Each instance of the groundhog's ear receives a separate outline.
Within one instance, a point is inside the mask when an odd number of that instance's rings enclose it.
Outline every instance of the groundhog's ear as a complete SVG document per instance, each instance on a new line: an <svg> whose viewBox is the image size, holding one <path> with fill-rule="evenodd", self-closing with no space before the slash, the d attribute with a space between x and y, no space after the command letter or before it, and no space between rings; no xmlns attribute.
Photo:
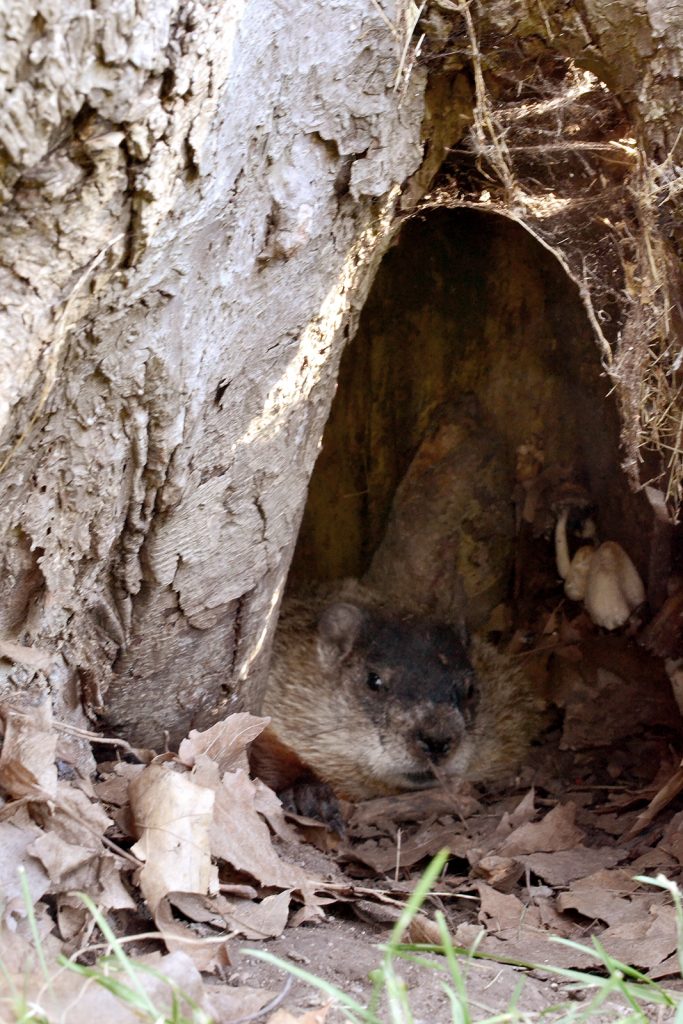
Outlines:
<svg viewBox="0 0 683 1024"><path fill-rule="evenodd" d="M322 612L318 624L318 636L321 655L340 661L344 660L351 651L358 638L365 615L362 609L352 603L340 602L329 606Z"/></svg>

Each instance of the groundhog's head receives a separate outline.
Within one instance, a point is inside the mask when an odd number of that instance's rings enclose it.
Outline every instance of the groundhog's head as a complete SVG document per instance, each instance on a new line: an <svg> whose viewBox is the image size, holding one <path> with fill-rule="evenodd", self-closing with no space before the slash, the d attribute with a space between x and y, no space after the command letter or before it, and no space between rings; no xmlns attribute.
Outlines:
<svg viewBox="0 0 683 1024"><path fill-rule="evenodd" d="M477 681L466 651L464 638L452 627L423 620L391 616L348 602L338 602L327 607L319 617L317 638L318 656L325 679L334 686L330 696L338 746L334 756L329 748L330 733L326 753L329 780L351 796L424 788L435 783L438 778L462 775L471 757L471 741L468 734L477 699Z"/></svg>

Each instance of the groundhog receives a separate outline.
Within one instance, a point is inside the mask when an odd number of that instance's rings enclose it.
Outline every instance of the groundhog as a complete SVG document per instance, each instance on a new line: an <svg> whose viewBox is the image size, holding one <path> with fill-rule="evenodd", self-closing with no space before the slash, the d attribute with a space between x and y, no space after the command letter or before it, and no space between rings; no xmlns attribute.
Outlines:
<svg viewBox="0 0 683 1024"><path fill-rule="evenodd" d="M539 724L540 709L529 684L512 662L481 641L467 643L461 631L451 626L388 610L364 589L351 583L341 588L334 598L286 600L276 635L263 711L272 721L257 750L256 771L279 790L291 784L303 768L331 787L338 796L354 800L428 787L440 781L493 779L518 764Z"/></svg>

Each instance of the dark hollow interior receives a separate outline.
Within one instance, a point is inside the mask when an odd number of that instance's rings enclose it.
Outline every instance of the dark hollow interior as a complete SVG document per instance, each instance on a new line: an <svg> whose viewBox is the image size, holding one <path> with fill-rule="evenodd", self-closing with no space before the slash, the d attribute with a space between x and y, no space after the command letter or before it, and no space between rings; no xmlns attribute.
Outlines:
<svg viewBox="0 0 683 1024"><path fill-rule="evenodd" d="M437 409L444 403L473 395L482 411L482 424L505 466L511 514L516 448L534 438L542 441L546 461L575 465L597 503L600 538L618 540L645 574L650 520L643 497L631 493L621 466L618 414L579 293L552 255L517 224L501 217L465 210L440 210L408 222L382 262L362 314L357 334L347 347L340 368L338 388L313 476L290 576L290 588L346 576L362 577L383 535L395 492Z"/></svg>

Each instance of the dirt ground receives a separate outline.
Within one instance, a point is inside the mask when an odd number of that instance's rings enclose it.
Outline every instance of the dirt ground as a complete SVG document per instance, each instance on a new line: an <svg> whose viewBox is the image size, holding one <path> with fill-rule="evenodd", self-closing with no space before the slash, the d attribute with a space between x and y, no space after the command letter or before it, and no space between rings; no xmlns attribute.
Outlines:
<svg viewBox="0 0 683 1024"><path fill-rule="evenodd" d="M445 798L423 794L361 804L351 819L348 840L331 853L289 844L285 853L347 903L331 904L324 921L295 928L272 941L244 943L225 978L232 984L281 991L286 975L250 956L246 949L262 949L323 978L364 1004L371 994L370 972L377 967L400 903L407 897L429 854L446 845L453 851L449 866L423 910L428 920L436 907L444 912L455 941L468 948L479 938L479 949L493 955L587 970L596 969L591 958L548 942L552 933L590 946L590 935L598 935L612 954L639 967L673 991L679 989L675 920L668 894L633 881L633 875L665 873L672 881L681 878L683 812L670 808L642 830L633 829L668 768L667 744L660 746L666 764L646 767L621 753L629 744L580 752L562 750L564 728L552 730L534 752L534 762L515 782L495 792L472 789L459 795L460 809L454 814L445 813ZM525 971L500 963L470 960L465 969L473 1019L504 1011L518 994L518 1009L530 1013L543 1011L566 1001L582 1001L563 980L541 969ZM449 1005L436 972L408 963L400 966L416 1021L450 1020ZM325 1000L318 992L297 979L284 1003L294 1015L302 1015ZM641 731L637 739L642 750L653 749L665 738L660 727L653 727L649 736ZM629 640L611 641L625 664L631 656ZM608 1002L601 1020L615 1019ZM391 814L404 820L391 830ZM670 1019L653 1009L651 1020ZM601 719L592 705L591 716L597 725ZM343 1020L343 1014L333 1012L329 1020Z"/></svg>
<svg viewBox="0 0 683 1024"><path fill-rule="evenodd" d="M251 943L246 948L264 948L275 955L302 967L335 985L362 1004L367 1004L371 992L370 973L381 960L380 944L386 939L386 930L378 926L361 925L358 921L330 918L322 924L304 928L267 944ZM471 1010L474 1016L493 1014L510 1005L520 982L520 973L507 966L473 960L465 971ZM441 988L438 973L407 963L399 972L409 991L409 999L416 1021L435 1022L450 1020L449 1001ZM272 966L260 962L240 950L229 980L234 984L264 988L277 993L285 984L285 975ZM544 1010L567 997L562 985L550 978L526 977L517 1005L525 1012ZM297 979L283 1003L294 1016L300 1016L325 1002L326 997ZM339 1010L330 1012L330 1024L344 1020L343 1012Z"/></svg>

